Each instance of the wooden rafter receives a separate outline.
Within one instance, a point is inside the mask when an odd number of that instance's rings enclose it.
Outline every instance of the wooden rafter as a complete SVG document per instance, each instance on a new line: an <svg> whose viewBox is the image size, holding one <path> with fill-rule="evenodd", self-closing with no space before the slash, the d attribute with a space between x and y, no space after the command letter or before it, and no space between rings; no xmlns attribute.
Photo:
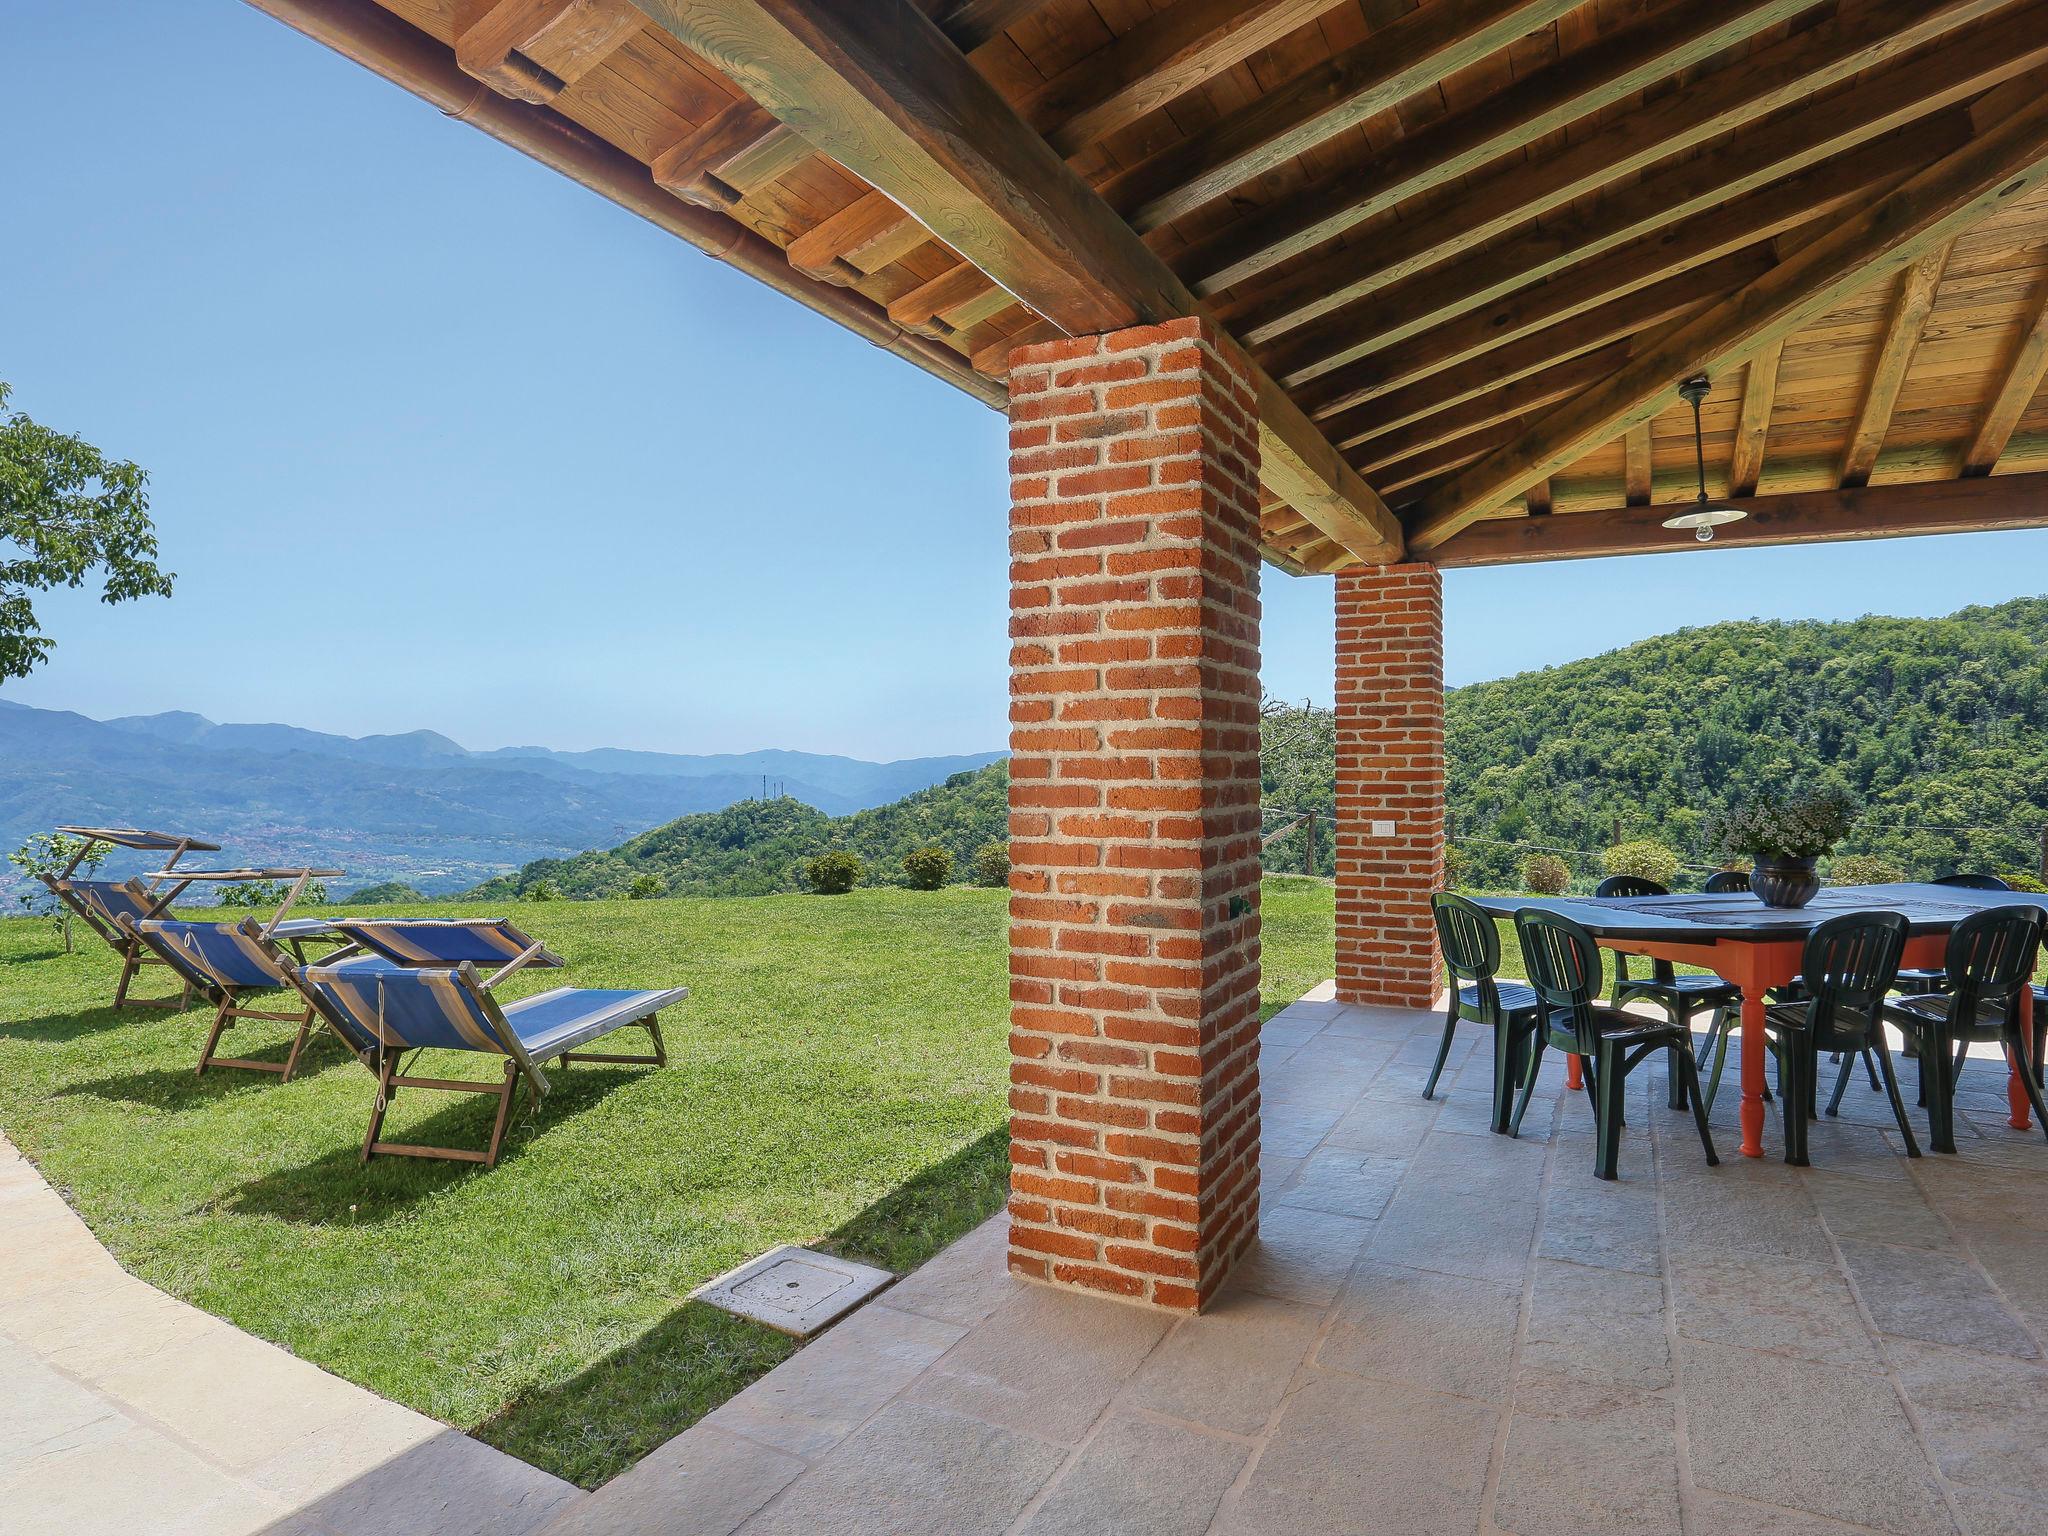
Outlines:
<svg viewBox="0 0 2048 1536"><path fill-rule="evenodd" d="M1728 503L1747 512L1746 518L1716 530L1716 538L1706 545L1660 526L1668 508L1628 508L1540 517L1492 518L1470 526L1431 550L1432 563L1455 568L1643 554L1722 550L1829 541L2048 527L2048 472L1965 481L1951 480L1744 498Z"/></svg>
<svg viewBox="0 0 2048 1536"><path fill-rule="evenodd" d="M1623 437L1625 466L1624 485L1626 504L1630 506L1647 506L1652 498L1652 449L1649 420L1644 420L1629 428Z"/></svg>
<svg viewBox="0 0 2048 1536"><path fill-rule="evenodd" d="M755 102L743 99L731 105L676 143L655 156L649 168L656 183L692 205L721 210L736 206L751 187L782 173L810 152L800 139ZM763 155L771 157L764 168Z"/></svg>
<svg viewBox="0 0 2048 1536"><path fill-rule="evenodd" d="M1521 252L1512 244L1482 252L1395 286L1361 304L1358 327L1346 340L1369 332L1369 339L1346 347L1340 367L1303 376L1289 368L1305 349L1288 345L1261 352L1261 362L1296 386L1305 405L1318 415L1364 401L1540 330L1599 309L1625 295L1702 270L1737 250L1802 227L1967 142L1968 115L1958 108L1916 125L1909 142L1877 141L1607 251L1561 266L1540 284L1521 286L1520 277L1541 254ZM1472 305L1471 294L1507 290L1485 305Z"/></svg>
<svg viewBox="0 0 2048 1536"><path fill-rule="evenodd" d="M600 64L641 29L645 18L623 0L460 0L455 13L455 55L460 67L504 96L545 105Z"/></svg>
<svg viewBox="0 0 2048 1536"><path fill-rule="evenodd" d="M1342 307L1660 162L1668 162L1628 192L1602 200L1597 212L1512 241L1526 266L1521 281L1532 281L1584 254L1711 205L1825 158L1830 151L1860 141L2024 68L2048 48L2048 37L2036 31L2028 48L1998 27L1976 35L1978 46L1933 48L1914 66L1840 95L1815 94L1980 18L2003 0L1883 0L1784 39L1541 155L1501 163L1467 182L1454 199L1389 229L1359 250L1347 247L1291 268L1229 317L1253 345L1327 314L1333 334L1347 338L1352 327ZM1756 125L1704 158L1674 162L1670 157L1745 125ZM1757 120L1789 108L1788 121L1760 125Z"/></svg>
<svg viewBox="0 0 2048 1536"><path fill-rule="evenodd" d="M1050 0L941 0L928 8L936 25L964 52L971 51L1029 18L1048 4Z"/></svg>
<svg viewBox="0 0 2048 1536"><path fill-rule="evenodd" d="M1838 479L1842 488L1853 489L1868 484L1946 267L1952 245L1943 245L1902 271L1882 342L1865 384L1862 401L1852 428Z"/></svg>
<svg viewBox="0 0 2048 1536"><path fill-rule="evenodd" d="M1314 67L1287 84L1146 159L1111 181L1104 193L1141 231L1158 227L1499 50L1574 8L1576 0L1425 0L1420 6L1379 28L1362 43Z"/></svg>
<svg viewBox="0 0 2048 1536"><path fill-rule="evenodd" d="M708 59L817 148L883 192L1018 299L1072 335L1108 331L1199 312L1198 300L908 0L636 0L655 22ZM1400 527L1381 501L1271 379L1258 372L1263 481L1358 559L1376 562L1399 557Z"/></svg>
<svg viewBox="0 0 2048 1536"><path fill-rule="evenodd" d="M1917 259L2048 179L2048 72L1984 97L1973 117L1977 137L1852 218L1845 219L1753 284L1704 313L1647 337L1626 366L1605 384L1551 413L1523 440L1452 476L1418 507L1410 542L1430 550L1490 510L1661 408L1676 380L1744 359L1833 307L1858 288Z"/></svg>
<svg viewBox="0 0 2048 1536"><path fill-rule="evenodd" d="M1739 418L1731 451L1729 474L1729 494L1738 498L1755 495L1764 460L1766 442L1774 406L1784 343L1782 338L1767 343L1751 356L1747 364Z"/></svg>
<svg viewBox="0 0 2048 1536"><path fill-rule="evenodd" d="M1721 5L1672 4L1634 26L1528 75L1468 108L1388 144L1362 164L1341 166L1189 247L1174 263L1199 294L1212 293L1307 251L1371 216L1471 172L1687 68L1810 6L1812 0L1735 0Z"/></svg>
<svg viewBox="0 0 2048 1536"><path fill-rule="evenodd" d="M794 239L786 249L790 264L805 275L844 286L851 285L905 255L911 243L922 243L928 236L885 194L870 191ZM889 238L908 229L909 241Z"/></svg>
<svg viewBox="0 0 2048 1536"><path fill-rule="evenodd" d="M1989 475L2004 452L2019 421L2048 371L2048 281L2044 281L2012 357L2007 362L2000 387L1964 456L1962 475L1973 478Z"/></svg>

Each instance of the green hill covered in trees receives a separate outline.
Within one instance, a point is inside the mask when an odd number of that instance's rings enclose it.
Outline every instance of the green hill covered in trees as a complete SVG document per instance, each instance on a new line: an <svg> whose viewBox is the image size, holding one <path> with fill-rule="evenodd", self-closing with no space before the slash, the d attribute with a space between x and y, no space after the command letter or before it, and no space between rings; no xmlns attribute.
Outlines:
<svg viewBox="0 0 2048 1536"><path fill-rule="evenodd" d="M955 881L971 878L974 851L984 843L1007 839L1007 764L999 762L964 772L887 805L835 818L792 798L744 800L722 810L684 816L608 850L534 861L512 874L484 883L472 893L478 899L529 897L542 892L572 898L660 895L745 896L805 889L802 866L811 857L834 848L854 852L866 866L865 884L907 884L901 861L913 849L935 844L953 853Z"/></svg>
<svg viewBox="0 0 2048 1536"><path fill-rule="evenodd" d="M1833 787L1848 791L1865 809L1841 852L1874 855L1919 878L1959 868L2035 872L2048 819L2048 598L2026 598L1930 620L1874 617L1848 622L1738 622L1678 631L1581 661L1452 690L1447 697L1447 758L1456 878L1464 885L1514 888L1531 853L1557 850L1582 888L1600 875L1601 851L1617 840L1654 839L1677 851L1693 880L1717 862L1704 837L1711 816L1755 794ZM859 854L872 882L903 884L903 854L931 842L954 853L954 880L969 879L974 849L1005 837L1006 767L998 762L878 808L835 819L794 800L751 801L674 821L609 851L538 861L479 889L486 898L548 889L565 896L644 894L762 894L803 888L802 862L832 847ZM1315 868L1331 874L1335 728L1328 710L1269 705L1264 729L1264 797L1267 807L1317 811ZM1293 872L1307 867L1300 829L1268 847L1268 869Z"/></svg>

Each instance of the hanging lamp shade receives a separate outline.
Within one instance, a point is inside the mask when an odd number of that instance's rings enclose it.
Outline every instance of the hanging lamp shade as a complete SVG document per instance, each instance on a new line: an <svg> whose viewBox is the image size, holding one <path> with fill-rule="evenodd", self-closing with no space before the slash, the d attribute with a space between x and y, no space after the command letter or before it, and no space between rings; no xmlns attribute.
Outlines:
<svg viewBox="0 0 2048 1536"><path fill-rule="evenodd" d="M1705 484L1701 405L1711 389L1707 375L1701 374L1686 379L1679 386L1679 395L1690 404L1693 414L1698 485L1696 500L1692 509L1664 519L1661 526L1674 530L1692 530L1697 540L1703 543L1713 541L1715 528L1747 517L1744 509L1712 505Z"/></svg>

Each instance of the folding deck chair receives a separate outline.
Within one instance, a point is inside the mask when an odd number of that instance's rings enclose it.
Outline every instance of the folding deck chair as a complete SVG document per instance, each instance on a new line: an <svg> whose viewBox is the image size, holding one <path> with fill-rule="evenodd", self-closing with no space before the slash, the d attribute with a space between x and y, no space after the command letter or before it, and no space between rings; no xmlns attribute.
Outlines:
<svg viewBox="0 0 2048 1536"><path fill-rule="evenodd" d="M295 968L291 974L306 999L353 1048L378 1079L377 1094L360 1155L364 1163L379 1153L496 1165L519 1081L525 1080L536 1106L550 1089L541 1067L550 1060L665 1066L666 1054L657 1013L689 995L683 987L653 991L560 988L500 1006L493 988L527 964L548 962L545 947L533 942L486 980L469 958L453 966L402 968L377 955ZM497 1096L497 1109L487 1151L434 1147L380 1140L389 1101L401 1087ZM468 1051L506 1058L500 1083L412 1076L400 1070L405 1054L428 1049ZM579 1048L629 1024L646 1028L653 1052L645 1056L586 1052ZM455 948L456 935L443 932L437 941Z"/></svg>
<svg viewBox="0 0 2048 1536"><path fill-rule="evenodd" d="M318 920L275 924L267 930L252 919L241 925L148 918L123 918L124 927L186 980L188 992L196 990L215 1005L215 1014L196 1072L202 1076L211 1065L278 1073L284 1082L290 1079L305 1046L316 1011L308 1003L289 1013L249 1005L252 997L283 991L297 995L287 967L294 960L280 946L329 932L328 925ZM214 1054L224 1031L245 1020L287 1023L298 1026L289 1052L283 1064Z"/></svg>
<svg viewBox="0 0 2048 1536"><path fill-rule="evenodd" d="M167 872L189 851L217 851L219 845L192 837L134 828L101 828L66 825L55 830L82 839L79 849L59 875L38 874L39 878L74 916L112 948L123 962L113 1002L113 1007L161 1007L181 1010L190 1005L192 988L188 979L177 996L130 998L128 991L142 967L168 965L122 925L123 916L137 921L159 915L170 899L157 894L158 881L77 879L74 873L97 843L137 850L169 854L163 866Z"/></svg>
<svg viewBox="0 0 2048 1536"><path fill-rule="evenodd" d="M331 927L353 946L403 967L458 966L464 962L496 968L512 965L557 968L566 962L503 918L470 918L466 919L335 919Z"/></svg>

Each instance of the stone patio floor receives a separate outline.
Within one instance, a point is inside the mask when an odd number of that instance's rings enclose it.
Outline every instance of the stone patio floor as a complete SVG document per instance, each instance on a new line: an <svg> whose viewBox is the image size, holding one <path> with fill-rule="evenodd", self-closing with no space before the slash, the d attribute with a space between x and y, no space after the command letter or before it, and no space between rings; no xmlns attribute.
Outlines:
<svg viewBox="0 0 2048 1536"><path fill-rule="evenodd" d="M1212 1312L1187 1320L1017 1281L1005 1273L1001 1219L988 1223L591 1496L374 1396L126 1276L41 1178L0 1138L0 1536L459 1533L564 1536L870 1536L1514 1533L1518 1536L1883 1532L2011 1536L2048 1530L2048 1139L2006 1127L2001 1068L1973 1063L1962 1090L1959 1157L1904 1159L1877 1094L1852 1086L1840 1120L1813 1128L1811 1170L1737 1156L1733 1087L1714 1113L1723 1165L1706 1167L1687 1115L1664 1109L1658 1068L1636 1074L1618 1184L1593 1180L1590 1113L1553 1064L1520 1142L1487 1133L1490 1056L1468 1029L1434 1104L1418 1097L1440 1023L1429 1013L1342 1007L1312 994L1265 1026L1263 1239Z"/></svg>
<svg viewBox="0 0 2048 1536"><path fill-rule="evenodd" d="M528 1536L581 1494L575 1487L338 1378L126 1274L16 1148L0 1136L0 1536Z"/></svg>
<svg viewBox="0 0 2048 1536"><path fill-rule="evenodd" d="M1813 1128L1810 1170L1739 1157L1733 1082L1714 1114L1722 1166L1706 1166L1688 1114L1663 1108L1660 1069L1637 1072L1618 1184L1593 1180L1590 1111L1555 1071L1516 1143L1487 1132L1491 1057L1470 1029L1435 1104L1418 1097L1440 1026L1433 1014L1344 1007L1310 996L1266 1025L1262 1243L1213 1312L1187 1320L1023 1283L1005 1274L1000 1218L963 1240L548 1527L548 1536L832 1536L989 1536L1512 1532L1520 1536L1880 1532L2011 1536L2048 1531L2048 1139L2007 1128L2000 1067L1973 1063L1961 1094L1960 1156L1905 1160L1878 1095L1852 1085L1841 1120Z"/></svg>

